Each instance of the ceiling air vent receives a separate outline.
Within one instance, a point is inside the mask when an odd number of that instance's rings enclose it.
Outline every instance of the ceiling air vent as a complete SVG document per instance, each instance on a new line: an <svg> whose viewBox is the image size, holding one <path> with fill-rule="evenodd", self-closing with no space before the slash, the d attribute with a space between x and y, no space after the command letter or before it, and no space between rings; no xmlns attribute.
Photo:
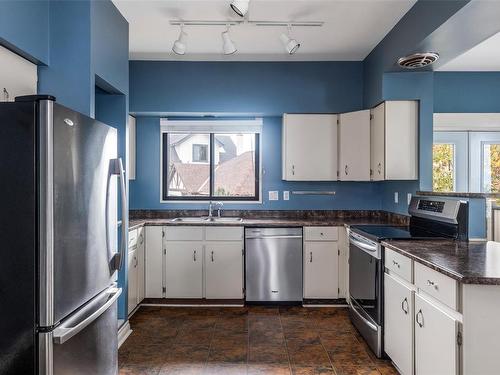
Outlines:
<svg viewBox="0 0 500 375"><path fill-rule="evenodd" d="M404 68L411 69L416 69L424 67L429 65L437 61L439 57L439 53L429 52L424 53L417 53L402 57L398 61L398 65Z"/></svg>

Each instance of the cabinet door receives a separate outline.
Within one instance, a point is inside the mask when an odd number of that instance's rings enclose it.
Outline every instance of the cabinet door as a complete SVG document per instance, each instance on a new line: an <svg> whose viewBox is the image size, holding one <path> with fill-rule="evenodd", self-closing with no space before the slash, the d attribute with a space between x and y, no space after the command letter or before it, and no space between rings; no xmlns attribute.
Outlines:
<svg viewBox="0 0 500 375"><path fill-rule="evenodd" d="M146 233L145 252L145 298L163 298L163 234L162 227L158 226L145 226Z"/></svg>
<svg viewBox="0 0 500 375"><path fill-rule="evenodd" d="M374 181L384 180L385 176L385 103L382 103L371 110L370 131L371 146L370 150L371 154L371 179Z"/></svg>
<svg viewBox="0 0 500 375"><path fill-rule="evenodd" d="M402 375L413 375L413 369L413 292L405 285L386 273L384 275L384 348L386 352L399 369Z"/></svg>
<svg viewBox="0 0 500 375"><path fill-rule="evenodd" d="M145 245L144 228L139 228L138 231L137 256L138 261L137 264L137 278L138 276L137 285L137 302L141 303L145 296Z"/></svg>
<svg viewBox="0 0 500 375"><path fill-rule="evenodd" d="M304 298L312 298L333 299L338 298L338 290L339 286L338 281L338 246L337 242L312 242L306 241L304 244Z"/></svg>
<svg viewBox="0 0 500 375"><path fill-rule="evenodd" d="M206 242L205 253L205 293L207 299L239 299L243 298L243 243L239 241L237 242L211 242Z"/></svg>
<svg viewBox="0 0 500 375"><path fill-rule="evenodd" d="M283 161L283 174L282 178L285 180L306 181L331 181L337 179L337 115L303 114L285 114L283 118Z"/></svg>
<svg viewBox="0 0 500 375"><path fill-rule="evenodd" d="M134 310L137 305L137 281L138 277L137 272L137 250L133 250L128 253L128 315Z"/></svg>
<svg viewBox="0 0 500 375"><path fill-rule="evenodd" d="M166 298L203 298L203 293L202 273L203 267L203 246L201 241L166 241L166 271L165 275L166 283Z"/></svg>
<svg viewBox="0 0 500 375"><path fill-rule="evenodd" d="M346 181L370 181L370 110L360 111L340 114L339 137L339 179Z"/></svg>
<svg viewBox="0 0 500 375"><path fill-rule="evenodd" d="M385 129L385 176L387 180L414 180L418 179L418 101L389 101L385 103L386 108Z"/></svg>
<svg viewBox="0 0 500 375"><path fill-rule="evenodd" d="M417 375L456 375L458 372L458 354L456 341L457 339L457 321L433 304L415 294L415 370Z"/></svg>

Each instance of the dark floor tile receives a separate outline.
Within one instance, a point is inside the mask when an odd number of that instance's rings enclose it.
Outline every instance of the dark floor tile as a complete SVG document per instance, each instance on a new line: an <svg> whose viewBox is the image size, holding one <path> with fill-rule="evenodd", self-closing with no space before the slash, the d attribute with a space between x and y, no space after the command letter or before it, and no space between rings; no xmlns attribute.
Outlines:
<svg viewBox="0 0 500 375"><path fill-rule="evenodd" d="M330 366L323 366L325 367L319 366L301 366L297 367L295 366L293 367L292 368L292 374L295 375L335 375L335 373L332 367Z"/></svg>
<svg viewBox="0 0 500 375"><path fill-rule="evenodd" d="M180 330L177 336L173 342L177 345L191 345L207 347L208 348L212 339L213 335L213 329L199 329L193 328L191 329L184 329Z"/></svg>
<svg viewBox="0 0 500 375"><path fill-rule="evenodd" d="M262 364L253 364L249 363L247 369L247 374L250 375L290 375L290 365Z"/></svg>
<svg viewBox="0 0 500 375"><path fill-rule="evenodd" d="M162 365L168 364L189 365L203 365L207 362L209 353L209 349L205 347L193 345L176 345L162 357Z"/></svg>
<svg viewBox="0 0 500 375"><path fill-rule="evenodd" d="M334 367L337 374L338 375L381 375L378 371L375 366L365 365L365 366L343 365L336 365L334 362Z"/></svg>
<svg viewBox="0 0 500 375"><path fill-rule="evenodd" d="M285 338L284 333L280 330L256 331L249 331L249 341L250 345L258 345L262 344L277 345L281 345L285 343Z"/></svg>
<svg viewBox="0 0 500 375"><path fill-rule="evenodd" d="M278 316L279 314L279 309L278 307L268 306L249 306L248 309L248 315L251 316Z"/></svg>
<svg viewBox="0 0 500 375"><path fill-rule="evenodd" d="M127 365L119 369L119 375L157 375L159 372L159 367L146 366L140 365Z"/></svg>
<svg viewBox="0 0 500 375"><path fill-rule="evenodd" d="M275 346L267 344L261 345L250 345L248 353L248 364L264 364L289 365L289 358L287 350L285 345L277 345Z"/></svg>
<svg viewBox="0 0 500 375"><path fill-rule="evenodd" d="M249 325L248 320L246 316L235 316L233 317L227 317L219 319L216 324L216 331L233 332L248 332Z"/></svg>
<svg viewBox="0 0 500 375"><path fill-rule="evenodd" d="M243 375L247 373L247 368L246 364L211 364L209 363L205 369L203 374L210 375Z"/></svg>
<svg viewBox="0 0 500 375"><path fill-rule="evenodd" d="M246 345L211 345L208 360L209 363L236 364L246 363L248 355L248 350Z"/></svg>
<svg viewBox="0 0 500 375"><path fill-rule="evenodd" d="M326 352L321 344L305 345L290 345L287 341L287 345L290 355L290 359L292 366L305 366L326 367L330 366L330 360Z"/></svg>
<svg viewBox="0 0 500 375"><path fill-rule="evenodd" d="M299 330L293 330L285 331L284 334L287 341L295 342L303 344L320 344L320 338L319 334L315 331L310 330L306 329L301 329Z"/></svg>
<svg viewBox="0 0 500 375"><path fill-rule="evenodd" d="M203 375L206 366L201 364L181 363L177 363L173 364L167 364L161 367L160 372L159 370L159 375Z"/></svg>

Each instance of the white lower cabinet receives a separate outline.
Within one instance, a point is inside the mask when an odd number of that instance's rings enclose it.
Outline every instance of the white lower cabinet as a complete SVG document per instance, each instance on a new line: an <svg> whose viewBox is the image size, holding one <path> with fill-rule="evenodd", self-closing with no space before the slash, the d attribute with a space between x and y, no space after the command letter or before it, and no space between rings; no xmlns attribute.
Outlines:
<svg viewBox="0 0 500 375"><path fill-rule="evenodd" d="M138 270L137 249L135 246L128 254L128 307L127 311L129 315L136 307L138 303L137 300L138 276Z"/></svg>
<svg viewBox="0 0 500 375"><path fill-rule="evenodd" d="M338 298L339 285L338 268L338 246L337 242L329 241L304 241L304 298L330 299L334 299Z"/></svg>
<svg viewBox="0 0 500 375"><path fill-rule="evenodd" d="M432 303L416 294L415 297L415 371L416 375L453 375L458 374L458 358L457 337L458 321L446 313Z"/></svg>
<svg viewBox="0 0 500 375"><path fill-rule="evenodd" d="M384 340L385 344L384 349L397 367L402 375L413 375L413 321L414 314L413 291L409 287L389 274L384 273L384 286L385 290L384 303Z"/></svg>
<svg viewBox="0 0 500 375"><path fill-rule="evenodd" d="M145 226L145 298L163 298L163 239L163 227L159 226Z"/></svg>
<svg viewBox="0 0 500 375"><path fill-rule="evenodd" d="M165 272L166 298L202 298L203 294L203 281L202 277L203 267L203 243L200 241L168 241L166 247L166 265Z"/></svg>
<svg viewBox="0 0 500 375"><path fill-rule="evenodd" d="M207 299L239 299L243 298L243 247L241 242L237 241L218 242L212 241L206 243L205 250L205 295Z"/></svg>
<svg viewBox="0 0 500 375"><path fill-rule="evenodd" d="M138 228L138 232L137 255L137 270L138 268L137 275L137 302L140 304L145 297L145 234L144 236L145 228L143 227Z"/></svg>

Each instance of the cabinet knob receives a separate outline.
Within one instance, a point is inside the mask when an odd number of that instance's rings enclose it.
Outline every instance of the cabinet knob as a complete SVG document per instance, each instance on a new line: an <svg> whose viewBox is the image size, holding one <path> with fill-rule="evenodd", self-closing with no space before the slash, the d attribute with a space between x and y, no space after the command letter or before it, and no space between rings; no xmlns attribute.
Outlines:
<svg viewBox="0 0 500 375"><path fill-rule="evenodd" d="M427 280L427 285L430 286L434 287L434 289L438 289L438 284L436 282L429 280Z"/></svg>
<svg viewBox="0 0 500 375"><path fill-rule="evenodd" d="M399 268L400 268L400 264L397 262L393 260L393 265L394 265Z"/></svg>
<svg viewBox="0 0 500 375"><path fill-rule="evenodd" d="M292 165L292 175L295 175L295 167L296 166Z"/></svg>
<svg viewBox="0 0 500 375"><path fill-rule="evenodd" d="M196 261L196 255L197 251L195 249L193 252L193 261L197 262Z"/></svg>
<svg viewBox="0 0 500 375"><path fill-rule="evenodd" d="M381 168L382 166L380 162L378 164L378 173L380 176L381 172Z"/></svg>
<svg viewBox="0 0 500 375"><path fill-rule="evenodd" d="M211 261L214 262L214 251L211 251Z"/></svg>
<svg viewBox="0 0 500 375"><path fill-rule="evenodd" d="M311 264L313 260L312 252L310 252L310 259L309 260Z"/></svg>
<svg viewBox="0 0 500 375"><path fill-rule="evenodd" d="M345 165L345 170L344 168L345 174L346 175L348 175L348 165Z"/></svg>

